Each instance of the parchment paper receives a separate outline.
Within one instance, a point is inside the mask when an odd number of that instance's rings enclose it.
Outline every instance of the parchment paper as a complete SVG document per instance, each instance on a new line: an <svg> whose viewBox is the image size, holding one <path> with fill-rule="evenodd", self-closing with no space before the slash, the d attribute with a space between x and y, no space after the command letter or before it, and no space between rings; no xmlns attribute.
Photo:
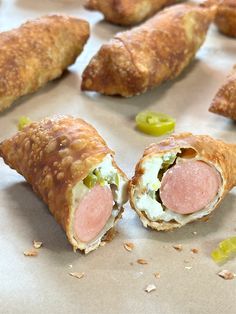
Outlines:
<svg viewBox="0 0 236 314"><path fill-rule="evenodd" d="M118 235L111 243L86 256L73 252L62 230L49 213L47 207L32 191L21 176L0 161L0 313L148 313L184 313L235 313L236 280L226 281L217 276L217 272L225 268L236 273L236 259L229 261L222 267L216 265L210 258L210 253L219 241L236 233L236 189L231 192L207 223L197 222L171 233L159 233L144 229L136 215L127 204L123 219L118 225ZM220 35L214 26L211 27L208 38L192 64L179 78L139 97L127 99L101 96L96 93L80 93L81 73L101 45L122 29L104 22L100 14L86 11L82 7L81 1L31 0L2 0L0 6L0 29L5 30L16 27L28 19L49 13L66 13L90 20L92 35L83 53L65 75L29 97L24 97L11 108L0 116L0 141L16 132L18 116L25 115L35 120L56 114L70 114L84 118L95 126L108 143L116 152L117 162L130 178L133 174L135 165L147 145L160 139L147 136L135 130L134 118L137 113L147 108L171 114L177 121L176 131L190 131L200 134L207 134L233 142L236 137L236 125L225 118L208 113L208 108L214 95L235 63L236 41ZM43 241L43 246L37 257L25 257L22 252L31 248L33 239ZM123 241L132 241L135 245L133 252L127 252L123 247ZM69 272L85 272L85 277L79 280L68 275ZM152 283L156 285L157 290L149 294L144 291L145 286ZM148 260L148 265L140 265L135 262L139 257ZM183 251L179 253L171 246L182 243ZM200 249L198 254L190 253L192 248ZM160 280L154 277L154 272L160 272Z"/></svg>

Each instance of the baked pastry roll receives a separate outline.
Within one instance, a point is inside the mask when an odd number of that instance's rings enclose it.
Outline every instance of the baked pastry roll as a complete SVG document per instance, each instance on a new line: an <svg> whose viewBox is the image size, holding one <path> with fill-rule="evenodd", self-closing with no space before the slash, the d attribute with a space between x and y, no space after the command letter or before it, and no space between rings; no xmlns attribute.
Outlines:
<svg viewBox="0 0 236 314"><path fill-rule="evenodd" d="M236 37L236 1L234 0L223 0L219 1L219 5L217 11L216 20L215 18L215 23L220 31L221 32L227 36Z"/></svg>
<svg viewBox="0 0 236 314"><path fill-rule="evenodd" d="M107 1L101 0L86 0L85 7L90 10L99 11L103 14L106 20L114 24L122 25L127 26L137 24L141 22L154 14L164 7L176 3L180 0L105 0Z"/></svg>
<svg viewBox="0 0 236 314"><path fill-rule="evenodd" d="M197 51L204 42L210 22L214 19L215 8L205 8L191 4L180 4L165 9L146 22L142 25L126 32L119 33L107 44L103 45L99 51L92 59L83 74L82 86L82 90L87 91L95 91L109 95L118 95L129 97L143 93L152 88L159 85L165 81L176 78L187 66L194 57Z"/></svg>
<svg viewBox="0 0 236 314"><path fill-rule="evenodd" d="M235 66L232 72L228 77L227 80L224 85L220 88L212 102L211 107L210 105L209 111L226 117L231 119L236 120L236 66Z"/></svg>
<svg viewBox="0 0 236 314"><path fill-rule="evenodd" d="M212 213L226 195L236 184L236 144L228 144L205 135L193 135L190 133L183 133L178 135L174 135L164 140L158 144L152 144L146 149L143 156L136 166L135 174L130 183L129 188L131 205L138 214L144 226L148 226L157 230L169 230L181 227L188 223L199 219L203 219Z"/></svg>
<svg viewBox="0 0 236 314"><path fill-rule="evenodd" d="M99 246L103 237L115 224L121 216L123 209L123 205L127 200L127 178L114 161L114 154L108 147L105 142L93 127L81 119L70 117L57 117L53 119L47 118L38 123L34 122L27 126L11 138L4 141L0 144L0 155L9 166L25 177L27 181L48 206L52 214L65 231L69 241L75 250L80 249L87 253Z"/></svg>
<svg viewBox="0 0 236 314"><path fill-rule="evenodd" d="M85 44L89 36L89 24L83 20L63 15L50 15L27 22L18 28L10 31L0 33L0 112L9 107L15 100L24 95L34 92L44 85L49 81L61 76L64 70L70 65L74 63L77 57L82 51Z"/></svg>

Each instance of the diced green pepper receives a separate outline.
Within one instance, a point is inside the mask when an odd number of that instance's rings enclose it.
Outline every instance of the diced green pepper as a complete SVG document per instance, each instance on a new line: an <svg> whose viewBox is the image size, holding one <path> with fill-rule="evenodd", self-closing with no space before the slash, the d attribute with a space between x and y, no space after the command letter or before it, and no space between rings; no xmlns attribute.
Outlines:
<svg viewBox="0 0 236 314"><path fill-rule="evenodd" d="M236 237L230 237L220 242L218 248L212 251L211 255L213 260L216 262L223 262L230 258L233 253L236 253Z"/></svg>
<svg viewBox="0 0 236 314"><path fill-rule="evenodd" d="M211 256L213 260L217 263L220 263L226 261L227 257L227 255L223 254L223 252L219 249L214 249L216 250L212 251Z"/></svg>
<svg viewBox="0 0 236 314"><path fill-rule="evenodd" d="M93 188L96 184L98 180L97 181L97 176L92 173L90 173L83 181L84 184L89 188Z"/></svg>
<svg viewBox="0 0 236 314"><path fill-rule="evenodd" d="M18 130L21 131L24 127L32 122L31 119L25 116L21 116L19 119L18 124Z"/></svg>

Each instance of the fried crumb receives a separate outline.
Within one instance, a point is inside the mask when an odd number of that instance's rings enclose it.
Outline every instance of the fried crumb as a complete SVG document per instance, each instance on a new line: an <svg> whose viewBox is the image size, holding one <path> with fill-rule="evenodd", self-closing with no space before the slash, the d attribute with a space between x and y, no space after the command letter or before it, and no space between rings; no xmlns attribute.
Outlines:
<svg viewBox="0 0 236 314"><path fill-rule="evenodd" d="M104 236L102 240L104 240L101 242L111 242L118 233L118 232L114 227L109 230L108 231Z"/></svg>
<svg viewBox="0 0 236 314"><path fill-rule="evenodd" d="M185 266L185 269L190 270L192 269L192 266Z"/></svg>
<svg viewBox="0 0 236 314"><path fill-rule="evenodd" d="M159 279L160 277L160 272L155 272L154 275L155 278Z"/></svg>
<svg viewBox="0 0 236 314"><path fill-rule="evenodd" d="M134 244L131 242L124 242L123 245L126 250L130 252L134 249Z"/></svg>
<svg viewBox="0 0 236 314"><path fill-rule="evenodd" d="M34 248L37 249L41 248L43 244L43 242L34 240L33 243Z"/></svg>
<svg viewBox="0 0 236 314"><path fill-rule="evenodd" d="M219 272L218 275L219 276L224 279L227 280L231 280L235 278L236 276L236 274L227 270L223 270Z"/></svg>
<svg viewBox="0 0 236 314"><path fill-rule="evenodd" d="M27 251L24 251L23 255L24 254L26 256L34 257L38 255L38 252L33 249Z"/></svg>
<svg viewBox="0 0 236 314"><path fill-rule="evenodd" d="M139 264L144 265L148 264L147 260L143 259L138 259L137 262Z"/></svg>
<svg viewBox="0 0 236 314"><path fill-rule="evenodd" d="M149 293L156 290L156 286L154 284L150 284L145 287L145 292Z"/></svg>
<svg viewBox="0 0 236 314"><path fill-rule="evenodd" d="M199 253L199 250L195 248L192 248L191 251L192 253L197 254Z"/></svg>
<svg viewBox="0 0 236 314"><path fill-rule="evenodd" d="M82 279L85 275L85 273L83 272L73 272L69 273L69 275L78 279Z"/></svg>
<svg viewBox="0 0 236 314"><path fill-rule="evenodd" d="M173 245L173 248L178 251L182 251L183 249L182 245L180 244L176 245Z"/></svg>

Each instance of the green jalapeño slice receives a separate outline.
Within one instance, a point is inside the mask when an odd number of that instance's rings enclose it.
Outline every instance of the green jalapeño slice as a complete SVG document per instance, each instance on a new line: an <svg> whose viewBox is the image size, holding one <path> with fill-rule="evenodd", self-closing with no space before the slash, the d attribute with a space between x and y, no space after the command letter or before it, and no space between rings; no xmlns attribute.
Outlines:
<svg viewBox="0 0 236 314"><path fill-rule="evenodd" d="M148 111L143 111L145 112L140 112L136 117L136 124L138 129L144 133L155 136L160 136L174 131L175 125L175 119L168 115L163 113L154 112Z"/></svg>

